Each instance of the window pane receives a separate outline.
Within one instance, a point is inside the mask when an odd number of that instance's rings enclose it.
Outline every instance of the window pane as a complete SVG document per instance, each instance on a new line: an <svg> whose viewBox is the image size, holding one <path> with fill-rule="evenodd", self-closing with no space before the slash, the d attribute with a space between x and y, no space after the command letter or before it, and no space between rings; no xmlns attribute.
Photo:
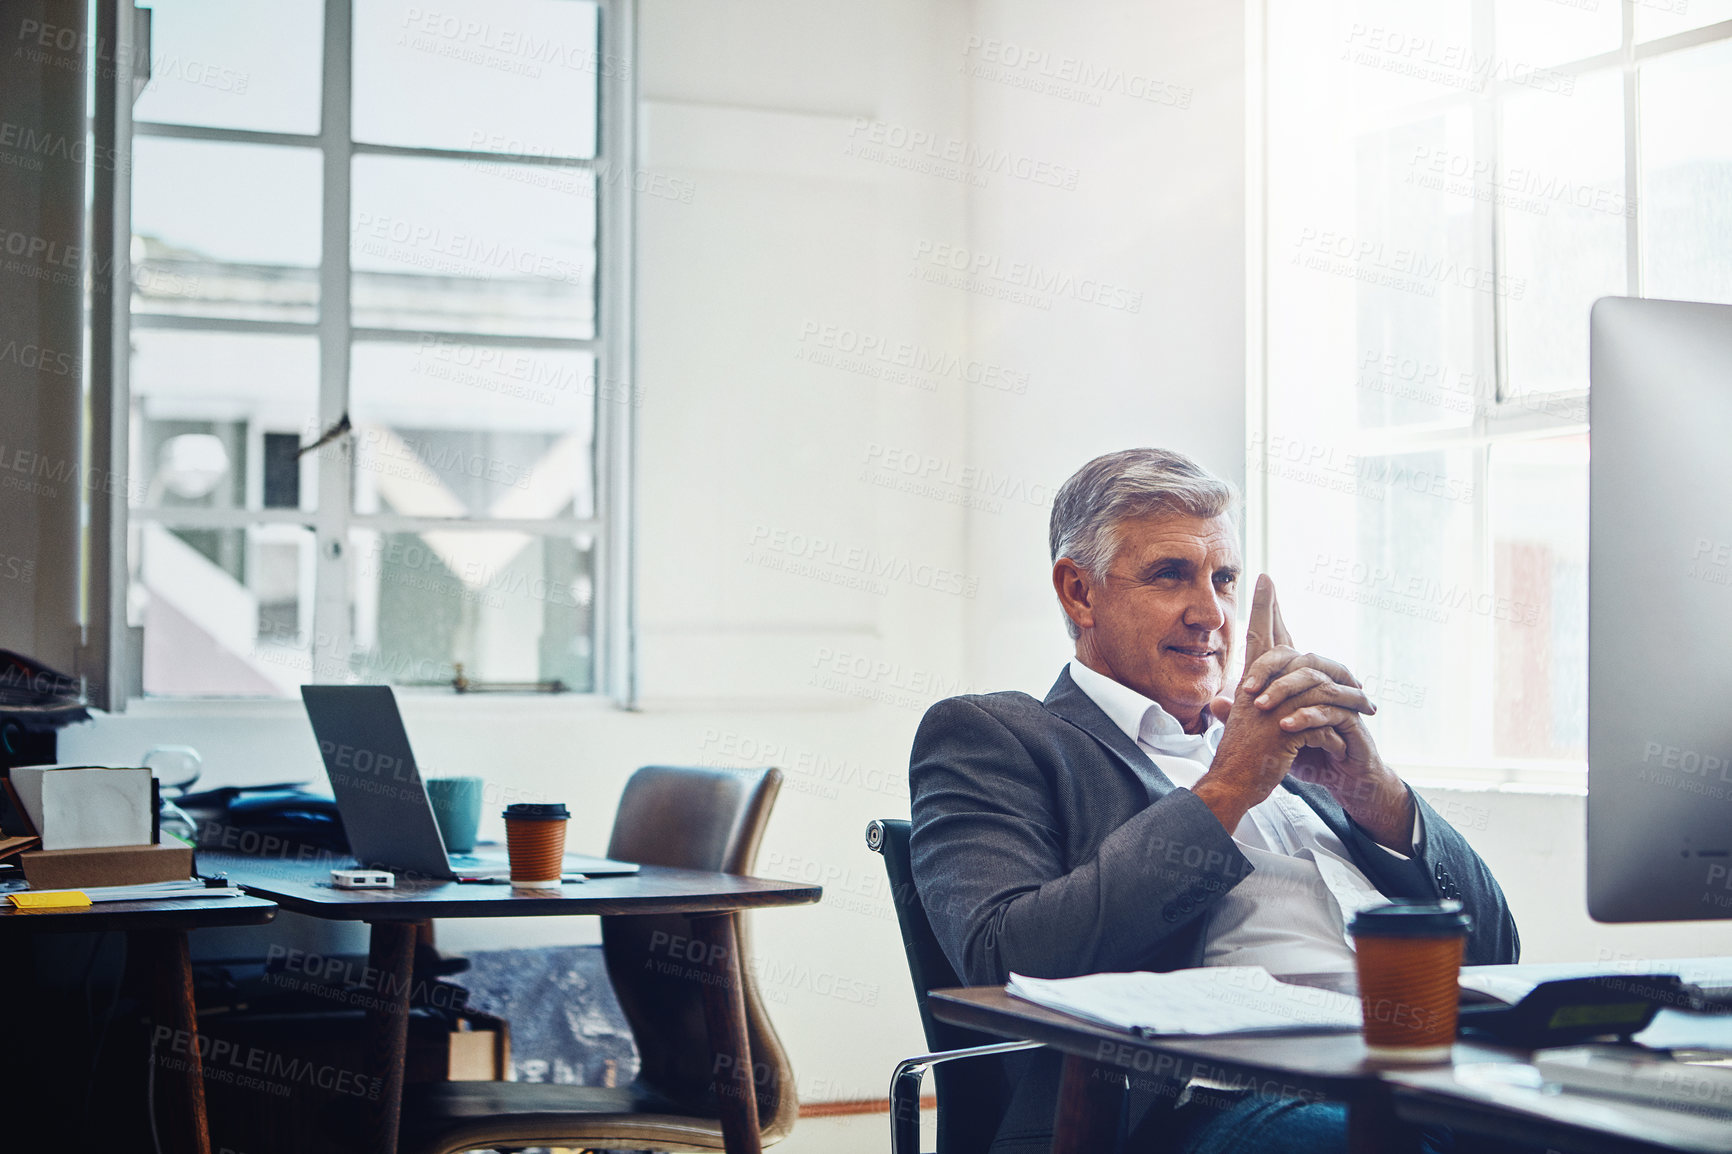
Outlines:
<svg viewBox="0 0 1732 1154"><path fill-rule="evenodd" d="M534 166L359 155L353 162L352 256L354 267L352 313L356 326L450 330L521 335L591 337L594 333L595 217L593 178L587 173L556 171ZM565 185L548 186L549 175L576 182L588 195L571 195Z"/></svg>
<svg viewBox="0 0 1732 1154"><path fill-rule="evenodd" d="M1474 732L1463 719L1474 716L1472 662L1475 624L1492 604L1488 587L1474 576L1474 496L1471 450L1353 458L1351 487L1334 483L1343 477L1270 477L1270 560L1284 614L1299 647L1342 659L1367 686L1380 708L1373 725L1380 749L1387 758L1408 762L1449 763L1469 756Z"/></svg>
<svg viewBox="0 0 1732 1154"><path fill-rule="evenodd" d="M297 321L316 320L320 242L321 155L312 149L139 137L135 140L132 214L133 312Z"/></svg>
<svg viewBox="0 0 1732 1154"><path fill-rule="evenodd" d="M1732 0L1641 0L1635 7L1635 34L1638 42L1661 38L1680 32L1732 19Z"/></svg>
<svg viewBox="0 0 1732 1154"><path fill-rule="evenodd" d="M1479 289L1489 280L1472 227L1479 190L1453 173L1471 169L1479 152L1466 108L1362 134L1357 149L1355 252L1344 262L1331 254L1331 275L1352 274L1358 425L1365 428L1420 424L1455 428L1471 421L1477 385L1475 340L1484 306Z"/></svg>
<svg viewBox="0 0 1732 1154"><path fill-rule="evenodd" d="M322 14L320 0L152 0L150 81L134 105L135 120L313 135L319 131L322 64Z"/></svg>
<svg viewBox="0 0 1732 1154"><path fill-rule="evenodd" d="M313 532L300 526L275 525L219 530L174 529L143 522L132 535L130 602L133 617L143 624L143 689L152 695L291 696L311 673L312 585L316 558Z"/></svg>
<svg viewBox="0 0 1732 1154"><path fill-rule="evenodd" d="M1725 110L1732 107L1732 40L1662 57L1643 66L1640 73L1641 218L1644 261L1643 293L1650 297L1732 303L1732 177L1732 119Z"/></svg>
<svg viewBox="0 0 1732 1154"><path fill-rule="evenodd" d="M354 9L355 54L353 132L355 140L399 146L575 157L595 156L597 73L607 63L597 59L597 5L573 0L448 0L432 8L393 0L357 0Z"/></svg>
<svg viewBox="0 0 1732 1154"><path fill-rule="evenodd" d="M1621 3L1560 4L1555 0L1497 0L1495 29L1497 57L1509 64L1510 78L1524 78L1531 68L1545 67L1615 51L1621 44Z"/></svg>
<svg viewBox="0 0 1732 1154"><path fill-rule="evenodd" d="M1502 232L1500 257L1505 274L1523 284L1522 294L1510 293L1505 301L1506 399L1518 400L1527 394L1587 388L1588 312L1595 298L1627 293L1625 249L1628 205L1624 190L1622 74L1612 70L1578 77L1571 100L1542 94L1511 97L1503 108L1503 163L1494 183Z"/></svg>
<svg viewBox="0 0 1732 1154"><path fill-rule="evenodd" d="M1512 608L1513 621L1495 631L1494 754L1499 757L1585 759L1587 720L1587 440L1586 436L1493 445L1490 476L1494 560L1498 598Z"/></svg>
<svg viewBox="0 0 1732 1154"><path fill-rule="evenodd" d="M1318 205L1302 170L1281 168L1280 187L1307 186L1270 215L1288 235L1288 256L1270 267L1270 426L1303 439L1336 442L1351 429L1401 426L1462 427L1472 420L1476 403L1491 396L1489 366L1477 343L1495 281L1471 227L1479 196L1471 117L1463 110L1368 131L1332 150L1342 167L1327 179L1355 217L1336 225L1343 212Z"/></svg>
<svg viewBox="0 0 1732 1154"><path fill-rule="evenodd" d="M594 360L589 354L575 351L477 346L429 335L418 342L372 342L356 344L352 358L350 410L355 424L355 512L466 518L541 519L594 515Z"/></svg>
<svg viewBox="0 0 1732 1154"><path fill-rule="evenodd" d="M573 691L592 689L593 543L587 538L571 539L498 531L440 531L421 534L355 530L351 536L351 582L355 645L347 663L353 675L363 680L402 684L450 682L459 663L467 679L489 681L561 681Z"/></svg>
<svg viewBox="0 0 1732 1154"><path fill-rule="evenodd" d="M131 455L136 482L130 503L171 508L241 508L255 510L266 507L267 477L274 507L316 508L317 468L315 454L290 465L277 445L266 451L267 440L286 435L308 442L316 431L318 365L317 342L310 337L135 329L132 335L131 387L133 398Z"/></svg>

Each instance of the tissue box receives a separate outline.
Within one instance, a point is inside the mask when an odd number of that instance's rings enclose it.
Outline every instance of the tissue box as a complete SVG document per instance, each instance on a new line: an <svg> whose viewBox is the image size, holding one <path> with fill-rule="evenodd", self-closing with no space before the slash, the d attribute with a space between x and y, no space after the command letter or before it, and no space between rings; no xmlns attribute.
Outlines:
<svg viewBox="0 0 1732 1154"><path fill-rule="evenodd" d="M30 851L19 857L29 886L36 889L73 889L89 887L141 884L189 879L193 873L193 847L181 844L169 844Z"/></svg>
<svg viewBox="0 0 1732 1154"><path fill-rule="evenodd" d="M11 770L12 783L45 850L136 846L157 841L154 829L155 808L151 770L141 768L69 767L18 767Z"/></svg>

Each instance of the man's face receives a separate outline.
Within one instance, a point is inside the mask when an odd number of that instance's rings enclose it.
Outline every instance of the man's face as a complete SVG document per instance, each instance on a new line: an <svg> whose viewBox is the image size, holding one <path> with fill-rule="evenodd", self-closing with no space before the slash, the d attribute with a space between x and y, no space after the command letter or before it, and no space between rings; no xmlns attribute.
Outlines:
<svg viewBox="0 0 1732 1154"><path fill-rule="evenodd" d="M1118 526L1119 548L1102 581L1090 580L1077 651L1085 663L1154 700L1190 730L1223 686L1231 650L1240 562L1233 525L1226 517L1202 518L1179 514L1126 520Z"/></svg>

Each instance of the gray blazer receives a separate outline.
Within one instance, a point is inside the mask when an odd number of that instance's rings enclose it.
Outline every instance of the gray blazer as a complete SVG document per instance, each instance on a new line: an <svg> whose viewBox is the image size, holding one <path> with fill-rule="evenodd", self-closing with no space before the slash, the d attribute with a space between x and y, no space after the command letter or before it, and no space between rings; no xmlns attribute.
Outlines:
<svg viewBox="0 0 1732 1154"><path fill-rule="evenodd" d="M1254 868L1210 810L1189 790L1177 788L1072 680L1066 668L1042 703L1019 691L957 697L935 703L922 720L911 754L912 862L916 886L939 941L958 974L969 984L1003 984L1011 971L1044 978L1132 970L1164 971L1202 964L1208 911ZM1503 895L1488 868L1460 834L1415 794L1421 833L1417 854L1407 861L1384 852L1323 788L1288 778L1281 785L1306 801L1346 846L1356 864L1386 897L1461 899L1474 920L1464 959L1469 965L1515 962L1520 942ZM1048 1056L1009 1070L1018 1085L997 1151L1049 1135L1057 1088L1057 1063Z"/></svg>

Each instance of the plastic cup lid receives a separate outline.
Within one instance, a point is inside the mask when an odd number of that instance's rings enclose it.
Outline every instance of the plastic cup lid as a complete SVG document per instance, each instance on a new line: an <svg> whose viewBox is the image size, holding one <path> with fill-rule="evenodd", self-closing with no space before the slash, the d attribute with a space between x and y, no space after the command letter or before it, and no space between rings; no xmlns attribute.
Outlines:
<svg viewBox="0 0 1732 1154"><path fill-rule="evenodd" d="M1439 901L1396 900L1390 903L1360 911L1354 918L1349 928L1354 936L1396 937L1444 937L1465 935L1472 926L1472 917L1463 910L1462 903L1454 899Z"/></svg>
<svg viewBox="0 0 1732 1154"><path fill-rule="evenodd" d="M564 820L569 818L567 807L562 803L514 803L505 808L503 815L507 819L530 820Z"/></svg>

